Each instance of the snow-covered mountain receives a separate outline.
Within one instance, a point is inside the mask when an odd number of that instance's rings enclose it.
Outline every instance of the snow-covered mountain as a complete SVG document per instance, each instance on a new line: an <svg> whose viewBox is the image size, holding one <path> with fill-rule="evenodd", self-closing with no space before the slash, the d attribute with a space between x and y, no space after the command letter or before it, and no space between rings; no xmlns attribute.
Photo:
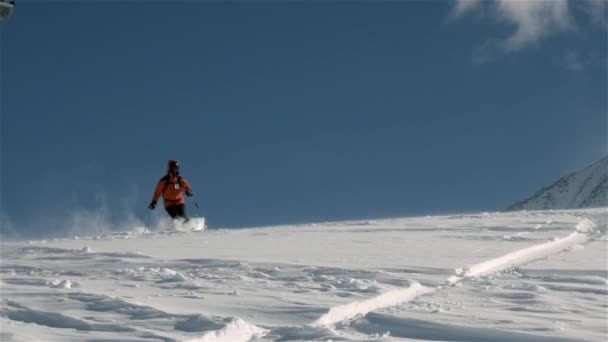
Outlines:
<svg viewBox="0 0 608 342"><path fill-rule="evenodd" d="M608 207L608 156L578 171L561 178L553 184L547 187L542 188L530 197L521 201L515 203L507 208L506 211L527 210L568 209L590 208L603 207Z"/></svg>

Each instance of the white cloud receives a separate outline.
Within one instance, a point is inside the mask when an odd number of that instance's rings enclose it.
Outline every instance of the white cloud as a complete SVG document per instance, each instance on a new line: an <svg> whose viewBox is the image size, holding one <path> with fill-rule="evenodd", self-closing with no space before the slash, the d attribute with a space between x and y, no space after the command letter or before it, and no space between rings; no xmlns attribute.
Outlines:
<svg viewBox="0 0 608 342"><path fill-rule="evenodd" d="M472 12L474 10L480 5L482 0L457 0L454 5L453 9L452 10L452 15L454 18L458 18L463 16L468 13Z"/></svg>
<svg viewBox="0 0 608 342"><path fill-rule="evenodd" d="M494 37L488 37L488 42L482 45L482 50L487 49L487 45L493 45L492 50L497 49L507 53L520 50L537 43L543 39L559 33L575 29L572 13L578 11L593 23L605 27L607 22L606 13L608 1L604 0L490 0L486 1L476 0L455 0L450 15L453 19L461 19L468 14L483 11L484 17L501 24L505 24L513 29L508 36L500 38Z"/></svg>
<svg viewBox="0 0 608 342"><path fill-rule="evenodd" d="M530 44L537 42L542 38L571 28L571 20L567 0L532 0L526 1L498 0L496 4L498 12L501 18L515 26L516 28L515 32L503 42L506 50L518 50Z"/></svg>

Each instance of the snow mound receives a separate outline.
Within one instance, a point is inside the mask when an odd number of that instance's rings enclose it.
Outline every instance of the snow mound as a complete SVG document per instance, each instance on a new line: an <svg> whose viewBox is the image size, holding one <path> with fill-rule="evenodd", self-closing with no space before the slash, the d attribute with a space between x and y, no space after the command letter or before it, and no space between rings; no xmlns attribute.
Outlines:
<svg viewBox="0 0 608 342"><path fill-rule="evenodd" d="M168 268L161 268L158 273L163 277L172 277L176 275L177 273L177 272Z"/></svg>
<svg viewBox="0 0 608 342"><path fill-rule="evenodd" d="M189 278L184 275L183 274L178 272L178 273L175 274L170 280L174 282L180 282L187 281Z"/></svg>
<svg viewBox="0 0 608 342"><path fill-rule="evenodd" d="M257 337L261 337L266 334L268 330L258 327L238 318L234 318L229 320L225 327L219 330L209 332L198 338L186 341L189 342L217 342L223 341L240 342L245 342Z"/></svg>
<svg viewBox="0 0 608 342"><path fill-rule="evenodd" d="M576 231L582 233L591 233L596 228L596 224L587 218L586 218L582 220L581 220L576 227Z"/></svg>
<svg viewBox="0 0 608 342"><path fill-rule="evenodd" d="M66 279L67 280L55 280L50 282L50 285L55 288L62 288L67 289L72 288L73 285L71 281Z"/></svg>
<svg viewBox="0 0 608 342"><path fill-rule="evenodd" d="M93 251L90 247L86 246L82 248L79 251L82 253L93 253Z"/></svg>

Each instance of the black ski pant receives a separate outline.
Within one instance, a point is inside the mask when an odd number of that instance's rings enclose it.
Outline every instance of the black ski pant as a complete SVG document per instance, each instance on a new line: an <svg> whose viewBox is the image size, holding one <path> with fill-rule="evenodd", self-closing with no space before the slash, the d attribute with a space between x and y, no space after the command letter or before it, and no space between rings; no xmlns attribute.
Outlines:
<svg viewBox="0 0 608 342"><path fill-rule="evenodd" d="M170 206L165 208L168 213L172 219L181 218L182 218L187 221L189 219L186 215L185 204L177 204L179 205Z"/></svg>

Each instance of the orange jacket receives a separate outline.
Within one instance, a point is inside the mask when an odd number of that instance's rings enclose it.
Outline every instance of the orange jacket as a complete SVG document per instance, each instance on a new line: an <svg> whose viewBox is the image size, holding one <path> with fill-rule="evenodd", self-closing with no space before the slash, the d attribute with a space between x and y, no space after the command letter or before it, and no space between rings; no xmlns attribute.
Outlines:
<svg viewBox="0 0 608 342"><path fill-rule="evenodd" d="M154 192L152 201L156 203L162 194L164 202L164 208L185 203L184 195L184 191L192 192L192 189L188 182L183 178L174 174L168 169L167 175L162 178L158 183Z"/></svg>

